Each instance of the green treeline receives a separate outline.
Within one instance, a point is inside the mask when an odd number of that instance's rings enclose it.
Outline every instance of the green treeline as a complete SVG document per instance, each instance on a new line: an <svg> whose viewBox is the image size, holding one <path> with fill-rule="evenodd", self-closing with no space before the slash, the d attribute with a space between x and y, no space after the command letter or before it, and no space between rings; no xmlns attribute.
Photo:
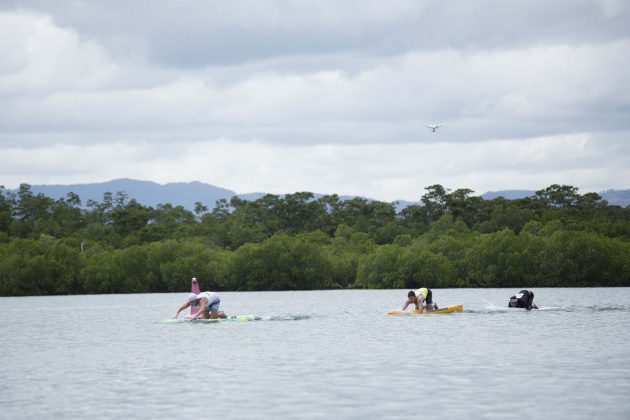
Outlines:
<svg viewBox="0 0 630 420"><path fill-rule="evenodd" d="M610 206L596 193L579 194L576 187L554 184L528 198L517 200L494 199L486 201L466 189L451 191L437 184L426 188L419 205L411 205L397 213L395 204L355 198L344 201L334 194L315 199L312 193L300 192L284 196L268 195L251 202L239 199L219 200L211 210L199 201L192 212L170 203L147 208L122 192L104 194L102 202L89 201L84 205L75 193L58 200L32 193L29 185L23 184L15 194L0 186L0 296L62 294L172 292L188 290L191 276L198 277L204 290L280 290L346 288L411 288L423 285L434 288L457 287L630 286L630 208Z"/></svg>

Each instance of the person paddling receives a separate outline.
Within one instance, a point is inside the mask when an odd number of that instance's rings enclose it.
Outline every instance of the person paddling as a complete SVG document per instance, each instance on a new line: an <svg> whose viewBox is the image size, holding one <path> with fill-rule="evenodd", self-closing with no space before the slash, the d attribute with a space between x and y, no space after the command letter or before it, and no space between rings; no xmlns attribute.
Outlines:
<svg viewBox="0 0 630 420"><path fill-rule="evenodd" d="M408 298L402 309L404 312L410 304L415 304L415 309L422 313L423 313L424 309L429 310L437 310L438 308L437 303L434 303L432 299L432 293L431 289L425 288L421 288L416 291L417 292L411 291L408 292Z"/></svg>
<svg viewBox="0 0 630 420"><path fill-rule="evenodd" d="M520 290L519 293L511 297L508 304L508 307L519 308L524 308L528 310L535 309L540 309L533 301L534 297L534 292L526 290Z"/></svg>
<svg viewBox="0 0 630 420"><path fill-rule="evenodd" d="M206 291L198 294L192 293L188 296L188 301L181 306L176 313L173 319L177 318L181 311L191 306L198 306L201 308L191 318L191 320L199 318L209 319L224 318L228 317L223 311L219 310L220 304L220 299L218 293Z"/></svg>

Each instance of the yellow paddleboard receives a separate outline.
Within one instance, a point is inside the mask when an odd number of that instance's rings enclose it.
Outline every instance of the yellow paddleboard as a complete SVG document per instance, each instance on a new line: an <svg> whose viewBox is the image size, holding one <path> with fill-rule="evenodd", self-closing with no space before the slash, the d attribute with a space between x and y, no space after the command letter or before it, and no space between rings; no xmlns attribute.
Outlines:
<svg viewBox="0 0 630 420"><path fill-rule="evenodd" d="M417 310L402 311L398 310L393 310L386 313L389 315L412 315L439 314L443 314L455 312L459 312L463 311L463 307L462 303L457 305L452 305L434 310L426 310L421 313Z"/></svg>

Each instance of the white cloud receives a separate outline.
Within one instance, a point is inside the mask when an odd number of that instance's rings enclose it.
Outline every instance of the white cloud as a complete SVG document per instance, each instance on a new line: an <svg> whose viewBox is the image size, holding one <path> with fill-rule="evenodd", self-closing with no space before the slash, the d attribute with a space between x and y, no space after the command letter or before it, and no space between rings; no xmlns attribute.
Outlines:
<svg viewBox="0 0 630 420"><path fill-rule="evenodd" d="M0 80L0 95L23 95L31 93L43 94L47 92L61 91L81 91L101 88L117 70L116 66L106 58L106 54L98 44L83 39L74 31L57 27L47 15L21 13L0 13Z"/></svg>
<svg viewBox="0 0 630 420"><path fill-rule="evenodd" d="M285 10L276 2L249 2L250 9L242 10L243 1L230 2L222 14L208 13L219 3L199 2L182 9L167 1L155 1L155 7L140 14L137 4L126 2L73 4L61 0L53 6L26 1L32 11L0 11L0 184L90 182L126 177L166 182L200 180L241 192L262 191L281 193L305 190L324 193L357 194L383 199L416 199L425 186L437 183L453 188L468 187L480 192L505 188L540 188L558 182L589 188L625 187L629 148L622 143L630 131L630 88L626 80L630 70L630 33L621 24L629 9L615 1L579 0L565 22L559 18L568 5L532 2L490 9L484 0L465 5L439 2L353 3L302 2ZM438 134L425 129L427 123L444 123ZM446 29L460 24L459 36ZM193 65L186 62L192 55L200 60ZM492 22L504 22L502 30Z"/></svg>
<svg viewBox="0 0 630 420"><path fill-rule="evenodd" d="M20 182L61 184L95 182L124 177L149 180L161 183L198 180L243 193L258 191L281 194L302 191L358 195L389 201L398 199L417 200L424 192L424 187L438 183L450 188L470 188L481 194L489 190L508 189L539 189L555 183L574 185L585 191L599 191L612 187L623 188L630 175L630 144L624 140L627 135L616 137L601 133L591 133L506 141L424 144L380 144L362 145L340 144L281 146L257 142L236 142L223 139L203 142L174 144L160 151L149 143L113 142L107 145L85 146L63 144L31 150L9 149L0 157L0 177L8 188L16 187Z"/></svg>

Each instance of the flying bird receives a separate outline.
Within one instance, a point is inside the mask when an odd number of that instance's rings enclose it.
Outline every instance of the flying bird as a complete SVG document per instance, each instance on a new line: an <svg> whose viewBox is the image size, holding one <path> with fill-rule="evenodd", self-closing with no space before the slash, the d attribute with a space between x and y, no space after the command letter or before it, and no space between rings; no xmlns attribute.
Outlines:
<svg viewBox="0 0 630 420"><path fill-rule="evenodd" d="M427 125L426 127L432 130L432 132L436 132L437 129L443 126L441 125L436 124L434 125Z"/></svg>

